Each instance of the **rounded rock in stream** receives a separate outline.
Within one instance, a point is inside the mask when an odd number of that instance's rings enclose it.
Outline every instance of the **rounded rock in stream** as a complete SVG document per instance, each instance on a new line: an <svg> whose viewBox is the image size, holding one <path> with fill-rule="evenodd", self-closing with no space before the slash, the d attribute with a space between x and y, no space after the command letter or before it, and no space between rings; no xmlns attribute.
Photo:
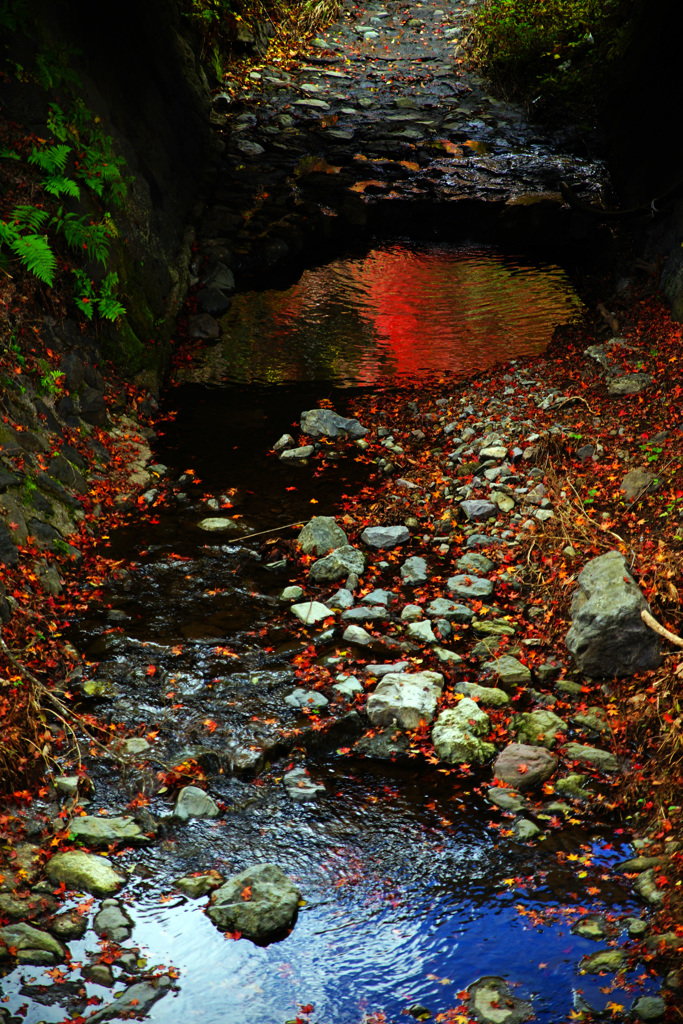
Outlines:
<svg viewBox="0 0 683 1024"><path fill-rule="evenodd" d="M302 413L300 423L301 429L304 434L314 437L328 437L333 438L346 436L352 439L362 438L368 432L366 428L362 426L358 420L344 417L329 409L313 409Z"/></svg>
<svg viewBox="0 0 683 1024"><path fill-rule="evenodd" d="M78 850L72 850L56 854L47 864L46 873L50 881L58 884L64 882L66 888L90 893L99 896L108 896L118 891L127 880L125 876L116 871L108 858Z"/></svg>
<svg viewBox="0 0 683 1024"><path fill-rule="evenodd" d="M469 1008L476 1020L484 1024L521 1024L532 1016L533 1012L531 1003L518 999L512 995L509 985L503 978L489 976L481 978L468 987L470 997Z"/></svg>
<svg viewBox="0 0 683 1024"><path fill-rule="evenodd" d="M302 893L276 864L261 864L247 869L230 879L214 893L206 914L220 930L236 932L255 942L265 944L282 936L295 922Z"/></svg>

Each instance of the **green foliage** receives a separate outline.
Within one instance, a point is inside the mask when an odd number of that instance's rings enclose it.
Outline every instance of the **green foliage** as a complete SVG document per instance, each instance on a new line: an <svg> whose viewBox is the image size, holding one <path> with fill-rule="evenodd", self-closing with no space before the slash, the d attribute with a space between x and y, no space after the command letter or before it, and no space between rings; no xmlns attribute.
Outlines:
<svg viewBox="0 0 683 1024"><path fill-rule="evenodd" d="M624 27L637 0L487 0L474 19L473 56L484 72L506 95L527 100L537 109L549 111L570 105L579 113L587 112L596 101L606 65L616 56L625 39Z"/></svg>
<svg viewBox="0 0 683 1024"><path fill-rule="evenodd" d="M16 207L11 221L0 221L0 244L6 245L19 259L26 268L45 284L52 286L57 265L56 257L48 241L47 236L36 233L30 222L37 219L36 215L45 213L29 207ZM27 209L31 212L29 217L21 217L21 211Z"/></svg>
<svg viewBox="0 0 683 1024"><path fill-rule="evenodd" d="M100 284L99 293L94 283L85 272L76 268L73 272L75 279L75 291L74 295L76 304L88 319L92 319L96 310L102 318L114 321L125 312L125 308L117 298L118 284L118 275L114 272L109 273Z"/></svg>

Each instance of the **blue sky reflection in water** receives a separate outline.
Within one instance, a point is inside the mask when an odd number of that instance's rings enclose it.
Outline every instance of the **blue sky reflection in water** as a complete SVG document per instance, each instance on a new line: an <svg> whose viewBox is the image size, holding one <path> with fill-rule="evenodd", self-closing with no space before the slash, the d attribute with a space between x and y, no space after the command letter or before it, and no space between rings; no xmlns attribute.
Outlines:
<svg viewBox="0 0 683 1024"><path fill-rule="evenodd" d="M249 825L193 823L194 841L210 841L224 872L271 858L298 880L307 901L289 938L262 949L245 940L225 940L201 912L202 901L160 905L157 894L140 895L134 907L136 941L148 947L154 962L172 962L181 970L179 995L162 1000L151 1013L152 1020L241 1024L282 1024L293 1017L297 1002L315 1004L312 1020L321 1024L360 1024L366 1011L384 1010L388 1021L402 1021L405 1008L418 1001L437 1014L457 1004L457 993L481 975L501 975L520 985L514 992L533 1001L538 1022L557 1024L572 1012L574 987L600 1009L610 1000L627 1005L643 990L602 992L615 978L579 975L580 957L607 946L570 933L571 925L582 917L581 907L618 917L641 910L610 877L610 866L630 853L613 834L591 840L583 828L558 828L535 848L516 845L488 822L508 828L511 821L470 793L460 811L451 801L450 825L442 824L448 787L433 804L434 777L428 780L422 801L386 767L388 774L347 780L340 774L328 772L328 789L337 799L257 815ZM623 930L615 923L614 937L624 942ZM533 923L536 914L545 914L545 924ZM383 794L386 781L394 795Z"/></svg>
<svg viewBox="0 0 683 1024"><path fill-rule="evenodd" d="M287 289L237 294L230 311L221 319L222 342L206 351L194 367L181 373L181 379L207 383L242 383L273 384L310 380L328 380L340 384L380 385L435 374L468 374L500 361L542 352L557 325L574 319L582 307L565 271L553 263L533 263L488 249L444 245L422 246L397 243L371 250L366 256L336 260L304 273L298 283Z"/></svg>

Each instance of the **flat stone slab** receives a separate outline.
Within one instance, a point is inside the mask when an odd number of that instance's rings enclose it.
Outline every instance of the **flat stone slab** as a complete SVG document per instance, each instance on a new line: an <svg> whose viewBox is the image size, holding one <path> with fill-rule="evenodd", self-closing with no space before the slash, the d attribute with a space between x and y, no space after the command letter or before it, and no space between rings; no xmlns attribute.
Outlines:
<svg viewBox="0 0 683 1024"><path fill-rule="evenodd" d="M591 765L602 771L611 772L616 772L619 768L619 763L616 757L611 752L601 749L572 742L567 744L566 749L566 755L569 760L578 760Z"/></svg>
<svg viewBox="0 0 683 1024"><path fill-rule="evenodd" d="M313 445L306 445L281 451L279 455L280 460L287 462L292 461L294 462L307 459L312 455L315 449Z"/></svg>
<svg viewBox="0 0 683 1024"><path fill-rule="evenodd" d="M493 581L470 574L458 574L448 579L447 584L449 591L460 597L474 599L482 599L490 597L493 593L494 589Z"/></svg>
<svg viewBox="0 0 683 1024"><path fill-rule="evenodd" d="M391 549L407 542L410 538L410 532L408 528L404 526L398 525L397 526L381 527L368 527L361 533L360 538L365 544L376 549Z"/></svg>
<svg viewBox="0 0 683 1024"><path fill-rule="evenodd" d="M58 853L46 864L46 873L51 882L58 884L64 882L67 889L87 892L97 896L106 896L115 894L127 881L126 876L116 871L108 858L76 850Z"/></svg>
<svg viewBox="0 0 683 1024"><path fill-rule="evenodd" d="M77 843L95 848L100 847L106 847L111 844L126 843L137 845L151 841L132 817L108 817L87 815L73 818L69 827L70 837Z"/></svg>
<svg viewBox="0 0 683 1024"><path fill-rule="evenodd" d="M313 600L292 605L290 610L304 625L313 625L334 615L333 611L325 605L320 602Z"/></svg>
<svg viewBox="0 0 683 1024"><path fill-rule="evenodd" d="M430 602L426 610L428 616L436 618L443 618L451 622L470 623L474 617L474 612L466 605L443 598L436 598Z"/></svg>
<svg viewBox="0 0 683 1024"><path fill-rule="evenodd" d="M223 931L237 932L255 942L266 943L283 934L293 925L297 915L301 892L276 864L261 864L247 869L230 879L214 893L207 914L216 926Z"/></svg>
<svg viewBox="0 0 683 1024"><path fill-rule="evenodd" d="M498 756L493 766L493 774L494 778L506 783L523 792L531 789L539 785L553 774L558 764L558 758L549 753L545 748L531 746L527 744L513 743L507 746Z"/></svg>
<svg viewBox="0 0 683 1024"><path fill-rule="evenodd" d="M390 673L384 676L368 699L366 710L368 717L373 725L382 726L398 725L402 728L408 730L417 728L421 720L432 722L443 687L443 677L440 673L425 671L416 673Z"/></svg>

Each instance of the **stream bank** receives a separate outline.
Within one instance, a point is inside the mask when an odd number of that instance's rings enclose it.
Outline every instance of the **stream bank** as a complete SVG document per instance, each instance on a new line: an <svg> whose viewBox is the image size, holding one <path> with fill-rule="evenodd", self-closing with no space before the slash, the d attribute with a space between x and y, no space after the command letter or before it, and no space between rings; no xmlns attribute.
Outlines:
<svg viewBox="0 0 683 1024"><path fill-rule="evenodd" d="M27 1001L33 1019L59 1019L58 1000L85 1015L87 1000L105 1003L92 1020L146 1012L159 1021L186 1014L224 1020L226 984L233 1019L279 1021L303 1002L337 1023L381 1011L468 1015L455 995L492 971L524 986L517 1002L499 979L469 993L481 1016L502 993L522 1020L530 1000L541 1021L600 1012L625 1017L635 999L640 1019L662 1018L677 998L676 932L650 934L644 908L661 902L657 883L676 869L664 825L645 852L657 861L631 863L616 800L615 769L647 770L637 746L606 741L621 710L614 692L577 673L564 653L568 592L585 560L622 543L651 600L666 594L661 576L649 577L658 498L643 481L623 502L620 475L651 454L667 464L666 501L676 502L679 430L671 402L679 337L655 301L630 314L635 279L610 306L628 342L612 344L608 325L589 319L566 330L547 359L505 366L454 386L452 377L366 397L332 392L330 383L248 392L237 417L220 422L214 455L200 433L207 404L229 406L235 396L195 390L176 411L172 390L153 440L156 472L126 530L103 540L104 593L73 610L71 639L86 659L69 675L98 740L81 775L70 762L29 812L14 815L24 876L7 873L5 913L32 919L73 944L72 975L58 965L65 951L41 928L6 935L23 964L3 981L13 1011ZM389 179L388 202L345 200L357 177L310 170L313 205L292 224L281 225L282 208L303 206L296 168L315 127L305 113L293 139L284 139L281 170L251 117L296 117L261 96L246 101L249 135L229 158L245 162L242 194L208 209L195 270L205 278L187 326L221 334L233 284L257 281L258 267L316 258L306 247L319 230L335 246L366 229L415 227L410 208L430 235L459 226L497 238L512 215L518 244L530 206L530 233L581 241L575 217L544 190L557 159L547 144L518 197L509 137L491 157L466 143L474 131L493 131L490 102L478 93L482 126L461 111L464 160L455 152L462 204L437 206L437 226L399 196L413 186L429 205L455 173L427 143L435 99L428 81L409 128L402 113L381 143L371 122L363 138L380 198ZM307 902L283 946L256 947L230 922L228 947L194 901L264 858L277 860ZM367 434L329 442L312 427L271 455L268 486L235 484L246 463L331 392L338 411L358 417ZM316 514L334 517L354 549L329 585L310 575L311 561L277 526ZM60 845L108 850L113 869L93 882L89 856L49 861L45 883L35 840L67 821ZM465 758L437 741L427 726L461 708L478 724ZM379 698L407 680L419 678L424 706L408 708L399 730ZM511 768L517 787L489 786L506 768L475 765L520 740L530 747ZM381 34L374 22L352 32L371 68ZM560 767L531 797L523 787L536 765L554 769L558 750ZM638 709L655 708L664 677L650 676ZM582 974L597 938L607 979ZM664 1005L650 966L665 945ZM93 895L71 900L52 918L61 885ZM494 182L493 202L482 206L474 198L486 172ZM642 875L642 903L624 883L623 872ZM184 433L193 416L197 443L191 463ZM311 598L322 605L320 626L311 626ZM380 105L355 108L387 113L390 86ZM319 72L306 71L304 84L322 87ZM96 907L94 897L120 894L118 902ZM422 48L425 22L409 28ZM244 438L259 426L252 449ZM589 342L603 347L584 358Z"/></svg>

